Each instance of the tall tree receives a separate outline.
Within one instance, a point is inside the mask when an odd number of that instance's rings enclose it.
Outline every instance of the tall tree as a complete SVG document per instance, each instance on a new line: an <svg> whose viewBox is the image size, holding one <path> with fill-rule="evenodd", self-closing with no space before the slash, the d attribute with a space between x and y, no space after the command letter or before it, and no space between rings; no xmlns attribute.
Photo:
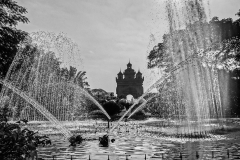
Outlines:
<svg viewBox="0 0 240 160"><path fill-rule="evenodd" d="M230 90L230 95L231 107L233 108L232 113L240 115L239 110L239 105L240 95L238 90L236 86L239 86L239 73L240 51L240 40L234 37L240 37L240 18L238 20L234 21L230 18L219 20L219 17L213 17L209 23L205 23L197 22L186 27L186 29L173 31L173 33L168 35L164 35L163 39L163 43L160 43L153 48L150 52L148 58L148 68L157 68L164 69L165 72L168 73L172 67L171 62L177 62L173 65L179 68L185 63L180 63L185 61L187 56L180 53L189 53L186 51L192 51L193 55L199 56L208 62L215 65L217 64L227 70L232 70L234 67L235 69L229 73L231 77L230 83L232 87ZM169 95L174 95L176 89L168 87L169 91L167 92L174 91ZM189 37L189 32L193 34L195 38L194 41ZM201 48L203 52L198 52L197 48ZM211 56L215 58L211 62L209 61ZM235 15L240 17L240 10ZM160 103L165 103L162 98ZM176 83L173 81L169 81L173 84ZM227 83L222 83L222 87ZM174 99L174 96L169 97ZM228 72L224 75L227 76ZM222 92L226 92L224 89ZM187 46L188 48L184 47Z"/></svg>
<svg viewBox="0 0 240 160"><path fill-rule="evenodd" d="M17 5L16 1L8 0L0 0L0 52L0 61L1 59L0 68L0 76L4 77L6 74L18 50L18 47L19 43L23 41L28 34L28 33L21 30L16 29L17 24L20 22L24 23L28 23L29 22L28 18L23 15L23 14L27 13L26 9L24 7Z"/></svg>
<svg viewBox="0 0 240 160"><path fill-rule="evenodd" d="M86 87L90 87L89 86L88 82L86 82L87 77L86 76L86 71L79 71L74 79L74 82L84 88Z"/></svg>
<svg viewBox="0 0 240 160"><path fill-rule="evenodd" d="M61 74L60 72L62 78L66 79L65 80L70 82L70 81L78 85L83 88L89 87L88 81L87 83L86 81L87 77L86 76L86 71L78 71L77 73L77 69L74 67L73 68L71 65L69 69L65 68L61 68L61 72L60 70Z"/></svg>

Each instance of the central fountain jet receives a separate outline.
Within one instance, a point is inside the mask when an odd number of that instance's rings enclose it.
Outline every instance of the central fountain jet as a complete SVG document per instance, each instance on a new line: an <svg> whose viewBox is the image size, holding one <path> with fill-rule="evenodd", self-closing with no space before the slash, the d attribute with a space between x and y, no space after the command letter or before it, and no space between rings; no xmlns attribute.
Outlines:
<svg viewBox="0 0 240 160"><path fill-rule="evenodd" d="M240 64L234 62L230 64L224 60L222 55L226 55L231 49L235 55L236 54L232 48L238 47L238 45L233 47L235 39L234 41L213 43L216 37L214 37L212 32L213 30L208 23L209 19L208 15L208 5L207 1L197 0L185 0L181 1L175 0L166 0L166 7L169 24L169 33L164 36L163 45L156 49L158 59L163 60L158 62L157 66L164 66L164 72L130 108L126 112L119 120L117 124L111 128L111 132L117 127L119 123L133 108L148 93L155 87L160 93L165 84L169 86L164 90L174 89L174 92L168 92L169 95L164 95L166 98L166 106L168 106L165 112L165 118L174 120L185 126L183 129L175 129L180 134L185 134L192 135L204 133L209 130L209 127L212 120L217 120L220 127L225 116L225 112L228 108L226 101L227 94L222 91L221 90L219 75L219 68L235 68L239 66L234 64ZM150 97L133 112L129 117L144 107L152 98L157 99L157 97ZM159 101L155 101L156 105L163 107L159 102L165 97L160 97ZM174 102L171 102L170 97L176 98Z"/></svg>

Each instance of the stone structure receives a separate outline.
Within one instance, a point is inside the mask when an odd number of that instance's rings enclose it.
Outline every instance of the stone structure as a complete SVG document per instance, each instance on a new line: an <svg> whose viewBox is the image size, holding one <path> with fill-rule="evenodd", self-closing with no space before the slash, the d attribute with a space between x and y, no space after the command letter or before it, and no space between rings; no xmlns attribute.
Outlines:
<svg viewBox="0 0 240 160"><path fill-rule="evenodd" d="M132 68L132 64L129 62L127 65L127 69L122 73L120 69L120 73L119 71L118 76L116 79L117 85L116 91L117 97L125 97L130 94L131 95L136 99L137 98L143 94L143 86L144 77L142 77L142 73L139 71L136 73Z"/></svg>

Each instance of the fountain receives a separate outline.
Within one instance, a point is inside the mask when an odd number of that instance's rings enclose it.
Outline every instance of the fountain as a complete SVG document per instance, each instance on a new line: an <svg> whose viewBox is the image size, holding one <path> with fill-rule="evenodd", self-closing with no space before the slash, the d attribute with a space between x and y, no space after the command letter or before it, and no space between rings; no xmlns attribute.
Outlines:
<svg viewBox="0 0 240 160"><path fill-rule="evenodd" d="M163 75L152 85L146 91L126 112L119 120L117 124L111 128L110 133L118 126L120 121L126 116L141 99L154 88L156 88L161 92L165 84L170 84L167 80L172 78L174 81L174 86L169 87L174 88L177 96L176 102L180 104L174 105L172 104L171 100L168 100L168 109L172 110L172 114L167 115L166 119L172 119L185 126L182 131L176 130L181 134L185 134L202 133L211 130L208 126L212 123L210 119L217 119L220 129L222 126L222 119L226 117L226 112L228 109L228 101L226 98L227 94L220 90L220 80L218 75L221 69L233 70L239 67L239 62L230 58L229 62L222 57L229 55L237 55L236 49L239 49L239 41L236 37L226 41L213 42L214 37L211 37L211 32L208 26L207 10L206 10L208 3L199 0L181 1L174 0L172 1L166 1L166 6L169 23L169 34L164 36L164 55L171 59L172 66L168 66L168 71ZM144 107L153 97L151 97L132 112L128 118ZM170 93L169 97L174 93ZM158 107L162 107L160 103Z"/></svg>
<svg viewBox="0 0 240 160"><path fill-rule="evenodd" d="M0 80L1 85L2 84L9 89L10 89L15 93L17 94L25 100L30 104L33 106L52 123L56 125L56 127L58 127L61 131L62 134L67 138L72 135L71 134L65 127L62 126L62 125L52 114L41 105L39 104L31 98L25 93L19 90L10 84L11 83L5 82Z"/></svg>
<svg viewBox="0 0 240 160"><path fill-rule="evenodd" d="M102 107L81 85L81 80L76 74L76 68L81 69L77 46L62 34L57 35L52 33L42 32L33 33L26 43L21 44L20 49L13 62L5 78L0 83L4 85L0 97L8 97L9 103L13 111L13 121L23 117L30 121L45 122L37 127L50 134L54 134L51 128L58 128L65 137L69 138L70 145L60 139L58 133L53 142L54 146L38 148L43 158L77 159L106 159L115 155L133 159L143 159L149 157L164 159L198 159L204 156L208 159L223 155L234 158L233 152L239 152L239 145L234 143L239 140L239 119L231 119L231 124L225 119L228 103L227 92L221 91L221 80L218 74L222 68L229 70L239 67L239 63L233 60L223 60L230 51L233 57L236 53L234 49L239 49L240 40L236 38L222 42L212 43L211 34L206 31L207 17L205 0L166 0L166 6L170 31L164 37L165 56L171 59L171 65L166 65L165 71L147 90L142 96L137 99L134 103L117 122L111 122L112 126L109 131L110 124L102 121L93 120L83 121L75 121L75 117L87 117L89 102L93 103L110 119L109 115ZM134 114L148 106L150 101L160 109L159 114L163 117L156 119L151 118L143 121L135 121L129 120ZM158 94L145 98L153 89L158 89ZM86 133L86 137L76 136L74 132ZM225 127L229 127L232 134L225 135ZM122 122L123 118L129 113L128 121ZM87 140L83 144L79 145L83 140ZM45 121L49 121L48 125Z"/></svg>
<svg viewBox="0 0 240 160"><path fill-rule="evenodd" d="M1 97L8 96L9 98L9 105L12 109L13 113L12 121L22 118L32 121L48 121L56 126L64 136L68 138L72 135L70 131L64 127L60 121L72 121L76 113L78 117L87 115L88 108L87 108L90 103L94 104L105 114L108 119L112 119L110 117L104 109L81 85L84 81L78 76L82 74L80 71L77 75L77 69L71 66L74 66L80 68L81 60L79 58L79 50L76 44L73 42L63 34L57 34L46 32L37 32L32 34L21 46L5 78L0 81L3 85L3 88L1 92ZM23 114L26 110L28 114ZM70 67L69 71L66 67Z"/></svg>

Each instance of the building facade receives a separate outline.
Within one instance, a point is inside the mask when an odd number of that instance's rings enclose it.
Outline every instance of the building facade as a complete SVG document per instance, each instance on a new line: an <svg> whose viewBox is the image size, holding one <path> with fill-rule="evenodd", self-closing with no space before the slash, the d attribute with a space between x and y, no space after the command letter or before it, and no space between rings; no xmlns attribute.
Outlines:
<svg viewBox="0 0 240 160"><path fill-rule="evenodd" d="M132 68L132 64L129 62L127 65L127 69L122 73L120 69L120 73L119 71L118 75L116 78L116 82L117 84L116 93L118 98L123 97L125 98L129 94L133 96L135 99L139 97L143 94L143 85L144 77L142 77L142 73L139 71L136 73Z"/></svg>

